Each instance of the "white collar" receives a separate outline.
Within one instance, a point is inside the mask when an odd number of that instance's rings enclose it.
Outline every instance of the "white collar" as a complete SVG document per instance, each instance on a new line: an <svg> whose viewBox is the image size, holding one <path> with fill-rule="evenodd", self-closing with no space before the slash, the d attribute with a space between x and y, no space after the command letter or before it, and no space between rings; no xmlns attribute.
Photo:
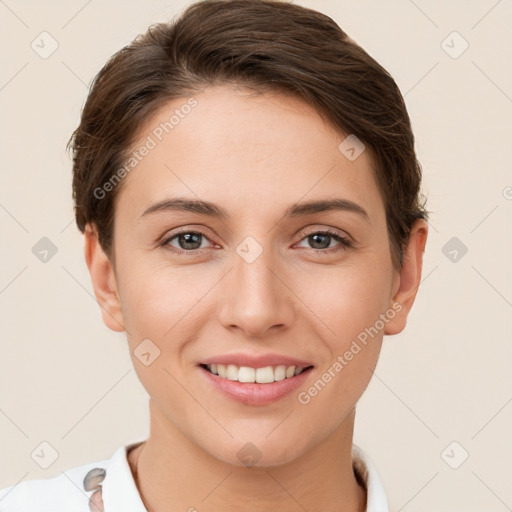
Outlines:
<svg viewBox="0 0 512 512"><path fill-rule="evenodd" d="M387 499L384 487L380 477L375 467L367 454L362 449L355 445L352 445L352 456L354 469L356 473L361 479L366 487L367 495L367 501L366 512L388 512L388 506Z"/></svg>
<svg viewBox="0 0 512 512"><path fill-rule="evenodd" d="M86 512L90 510L88 501L99 481L105 512L147 512L135 483L127 458L128 451L144 441L138 441L118 448L109 459L93 462L72 468L52 478L22 481L10 487L0 490L0 510L43 512L68 512L72 510L78 512ZM386 495L378 473L368 456L354 444L352 450L353 466L357 478L366 487L367 497L367 505L366 512L388 512ZM94 489L86 492L84 488L84 479L88 475L89 487Z"/></svg>

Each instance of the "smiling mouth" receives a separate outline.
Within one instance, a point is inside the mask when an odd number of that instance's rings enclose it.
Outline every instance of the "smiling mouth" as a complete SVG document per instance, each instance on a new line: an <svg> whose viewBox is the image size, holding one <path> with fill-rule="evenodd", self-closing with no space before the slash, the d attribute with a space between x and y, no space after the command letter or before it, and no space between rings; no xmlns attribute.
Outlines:
<svg viewBox="0 0 512 512"><path fill-rule="evenodd" d="M259 383L264 384L293 378L303 372L308 371L314 366L301 367L282 365L268 366L259 368L255 368L246 366L239 366L232 364L200 364L201 367L220 378L245 383Z"/></svg>

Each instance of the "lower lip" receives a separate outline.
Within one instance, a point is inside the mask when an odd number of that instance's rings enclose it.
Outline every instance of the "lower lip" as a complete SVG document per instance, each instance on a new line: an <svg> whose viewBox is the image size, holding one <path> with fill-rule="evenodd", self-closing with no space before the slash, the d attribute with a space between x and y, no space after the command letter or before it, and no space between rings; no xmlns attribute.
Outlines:
<svg viewBox="0 0 512 512"><path fill-rule="evenodd" d="M310 367L294 377L271 383L242 383L217 376L199 365L201 372L211 385L215 386L220 391L230 398L247 405L266 405L277 401L290 393L304 383L313 367Z"/></svg>

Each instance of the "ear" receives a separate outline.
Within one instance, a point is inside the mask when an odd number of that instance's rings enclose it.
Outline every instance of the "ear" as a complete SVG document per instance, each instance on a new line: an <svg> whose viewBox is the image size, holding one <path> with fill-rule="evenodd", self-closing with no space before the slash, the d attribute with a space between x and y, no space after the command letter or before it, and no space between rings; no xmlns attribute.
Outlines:
<svg viewBox="0 0 512 512"><path fill-rule="evenodd" d="M96 298L100 306L103 321L107 327L116 332L124 332L125 328L114 270L110 261L104 252L99 242L96 228L87 223L84 233L85 238L84 255L91 277Z"/></svg>
<svg viewBox="0 0 512 512"><path fill-rule="evenodd" d="M403 254L403 261L401 269L396 273L393 289L390 307L396 312L395 316L387 323L383 333L389 335L398 334L405 328L407 321L407 317L413 305L421 279L423 257L428 231L428 224L424 220L418 219L413 225L408 242Z"/></svg>

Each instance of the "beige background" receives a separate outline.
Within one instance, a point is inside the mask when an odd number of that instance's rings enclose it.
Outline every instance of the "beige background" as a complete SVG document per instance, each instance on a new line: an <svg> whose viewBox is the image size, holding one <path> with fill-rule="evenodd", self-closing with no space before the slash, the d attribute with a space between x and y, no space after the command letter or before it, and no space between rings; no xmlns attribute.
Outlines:
<svg viewBox="0 0 512 512"><path fill-rule="evenodd" d="M512 104L512 1L372 0L302 0L295 3L319 9L334 18L345 31L391 72L403 92L412 119L432 218L422 286L405 333L386 339L376 374L358 407L355 441L369 453L380 471L393 511L503 511L512 509L511 460L512 454L512 267L512 168L511 164ZM0 489L24 479L49 477L73 466L109 457L117 447L148 435L147 395L135 376L123 335L112 333L103 325L82 254L82 238L74 224L71 197L71 167L64 145L78 121L91 79L109 57L152 22L170 19L190 1L83 0L42 2L0 0L0 34L3 52L0 73L1 136L2 148L0 201L1 245L0 286L1 330L0 386ZM42 31L47 31L59 43L56 52L44 60L30 46ZM47 470L40 468L30 456L46 440L60 455ZM48 237L59 251L44 264L31 251L42 237ZM469 250L455 261L452 247L443 248L453 236ZM460 463L465 450L470 456L457 470L448 466ZM469 48L456 58L466 40Z"/></svg>

